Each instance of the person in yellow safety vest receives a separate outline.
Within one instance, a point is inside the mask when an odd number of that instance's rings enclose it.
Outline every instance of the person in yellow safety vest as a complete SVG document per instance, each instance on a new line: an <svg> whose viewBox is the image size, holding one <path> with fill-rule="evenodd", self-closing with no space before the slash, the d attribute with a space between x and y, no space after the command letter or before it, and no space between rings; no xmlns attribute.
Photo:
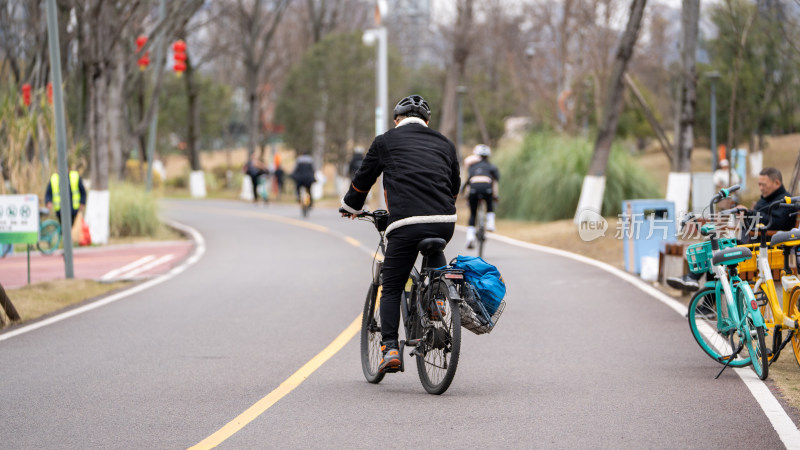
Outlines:
<svg viewBox="0 0 800 450"><path fill-rule="evenodd" d="M69 171L70 187L70 191L68 197L68 203L71 207L71 213L72 223L74 223L78 212L85 210L86 200L86 191L79 173L75 170ZM62 204L60 190L59 177L59 173L53 173L47 186L45 196L45 206L49 209L54 207L58 221L61 222L61 217L59 213Z"/></svg>

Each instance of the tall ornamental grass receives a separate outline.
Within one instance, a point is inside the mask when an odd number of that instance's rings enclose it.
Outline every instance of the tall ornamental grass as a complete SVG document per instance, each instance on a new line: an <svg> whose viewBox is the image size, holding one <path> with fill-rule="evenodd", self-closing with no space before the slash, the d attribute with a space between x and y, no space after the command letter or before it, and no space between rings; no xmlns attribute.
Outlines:
<svg viewBox="0 0 800 450"><path fill-rule="evenodd" d="M154 236L160 227L158 216L157 198L152 192L146 193L144 186L127 183L115 183L110 186L110 237Z"/></svg>
<svg viewBox="0 0 800 450"><path fill-rule="evenodd" d="M499 215L506 218L521 220L550 221L574 217L580 195L583 179L587 172L593 150L593 143L586 139L546 133L529 134L519 146L501 149L493 159L501 172ZM622 200L642 198L662 198L661 192L652 179L636 162L635 158L626 153L619 145L614 144L608 163L602 213L605 217L620 214Z"/></svg>
<svg viewBox="0 0 800 450"><path fill-rule="evenodd" d="M9 84L0 87L0 163L3 167L0 171L0 194L29 193L38 194L43 200L44 191L51 172L56 166L55 162L56 158L55 144L53 138L52 109L45 99L43 89L33 91L31 106L25 106L22 102L19 86Z"/></svg>

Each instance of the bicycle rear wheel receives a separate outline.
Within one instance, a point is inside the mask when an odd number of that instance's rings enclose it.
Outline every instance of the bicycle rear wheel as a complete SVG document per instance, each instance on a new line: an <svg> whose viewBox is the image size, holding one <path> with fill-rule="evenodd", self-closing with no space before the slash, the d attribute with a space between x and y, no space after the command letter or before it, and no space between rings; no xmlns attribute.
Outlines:
<svg viewBox="0 0 800 450"><path fill-rule="evenodd" d="M307 217L310 209L311 199L309 189L304 186L301 189L301 210L303 218Z"/></svg>
<svg viewBox="0 0 800 450"><path fill-rule="evenodd" d="M40 252L45 255L49 255L55 252L58 248L61 242L61 228L59 223L54 220L45 220L40 227L40 236L36 245Z"/></svg>
<svg viewBox="0 0 800 450"><path fill-rule="evenodd" d="M693 337L704 352L715 361L725 365L734 349L732 345L735 339L736 329L720 332L717 326L717 308L714 288L704 288L695 294L689 304L688 320ZM741 353L736 359L730 362L729 367L743 367L750 364L750 357L743 357ZM723 317L723 321L727 318Z"/></svg>
<svg viewBox="0 0 800 450"><path fill-rule="evenodd" d="M460 310L455 299L451 298L448 286L445 282L439 281L430 285L430 306L432 313L429 319L421 319L423 323L428 322L428 326L423 327L422 340L416 350L416 357L418 373L423 386L428 393L438 395L444 393L449 387L454 377L457 367L460 354L461 330Z"/></svg>
<svg viewBox="0 0 800 450"><path fill-rule="evenodd" d="M788 307L788 317L794 320L800 320L800 288L795 287L792 291ZM798 330L793 330L791 341L796 361L800 366L800 337L798 334Z"/></svg>
<svg viewBox="0 0 800 450"><path fill-rule="evenodd" d="M742 327L742 331L745 343L753 369L756 374L761 380L765 380L768 376L769 361L768 356L768 351L765 342L765 331L764 327L755 325L754 315L760 315L757 309L753 310L748 307L749 303L753 299L752 294L748 295L749 286L738 290L737 303L740 312L744 317L744 322Z"/></svg>
<svg viewBox="0 0 800 450"><path fill-rule="evenodd" d="M476 239L478 242L478 256L482 258L483 254L484 245L486 237L486 203L484 200L480 200L478 211L478 227L476 231Z"/></svg>
<svg viewBox="0 0 800 450"><path fill-rule="evenodd" d="M381 288L379 285L376 290L374 285L371 284L367 294L362 317L362 323L360 341L362 370L367 381L374 384L379 383L384 377L386 373L379 372L378 368L382 357L381 344L381 327L379 309Z"/></svg>

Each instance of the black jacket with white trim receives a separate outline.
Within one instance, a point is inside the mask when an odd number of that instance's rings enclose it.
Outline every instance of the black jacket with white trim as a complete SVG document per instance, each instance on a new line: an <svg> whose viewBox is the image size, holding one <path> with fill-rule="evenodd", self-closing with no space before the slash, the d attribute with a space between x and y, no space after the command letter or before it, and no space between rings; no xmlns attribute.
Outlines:
<svg viewBox="0 0 800 450"><path fill-rule="evenodd" d="M384 195L389 213L389 226L386 233L400 226L417 223L456 222L455 202L460 186L460 170L454 144L440 133L427 127L423 120L415 118L406 118L396 127L375 138L342 201L342 207L352 213L360 212L370 189L383 172Z"/></svg>

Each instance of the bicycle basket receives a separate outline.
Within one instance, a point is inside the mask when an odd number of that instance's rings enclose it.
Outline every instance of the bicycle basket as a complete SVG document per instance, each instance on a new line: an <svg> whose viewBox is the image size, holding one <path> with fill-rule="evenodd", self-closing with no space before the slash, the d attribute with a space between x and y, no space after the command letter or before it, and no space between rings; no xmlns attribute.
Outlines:
<svg viewBox="0 0 800 450"><path fill-rule="evenodd" d="M701 274L709 271L711 266L711 261L713 254L710 240L690 245L686 250L686 258L691 272L697 274ZM737 244L736 240L732 238L720 238L718 241L720 249L735 247Z"/></svg>
<svg viewBox="0 0 800 450"><path fill-rule="evenodd" d="M468 283L465 283L463 291L464 297L464 301L460 303L461 319L461 323L463 327L478 335L490 333L496 325L505 307L505 300L501 301L497 309L493 315L489 315L483 304L480 300L480 296L476 289Z"/></svg>

